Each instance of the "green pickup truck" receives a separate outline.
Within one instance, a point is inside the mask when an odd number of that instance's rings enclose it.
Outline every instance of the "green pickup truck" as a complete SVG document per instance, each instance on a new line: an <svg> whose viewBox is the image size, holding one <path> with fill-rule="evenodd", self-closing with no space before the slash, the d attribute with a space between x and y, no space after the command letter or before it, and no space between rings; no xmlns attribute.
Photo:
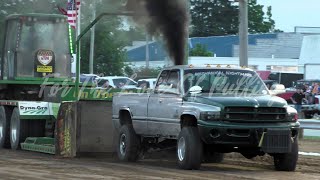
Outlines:
<svg viewBox="0 0 320 180"><path fill-rule="evenodd" d="M177 165L182 169L200 169L201 163L222 162L225 153L238 152L247 158L269 154L274 158L275 170L294 171L298 160L298 133L300 125L298 121L297 112L294 108L290 107L285 100L274 95L265 85L257 73L249 69L241 68L201 66L202 67L186 66L175 66L164 69L159 75L154 89L145 93L120 93L113 96L113 124L118 133L117 144L118 158L124 161L136 161L142 152L154 147L163 148L172 147L176 148Z"/></svg>

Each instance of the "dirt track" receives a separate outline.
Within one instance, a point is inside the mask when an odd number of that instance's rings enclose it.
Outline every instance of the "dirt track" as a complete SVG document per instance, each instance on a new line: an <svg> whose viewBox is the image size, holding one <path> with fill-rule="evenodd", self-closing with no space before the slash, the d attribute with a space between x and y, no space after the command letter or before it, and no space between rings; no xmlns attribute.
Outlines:
<svg viewBox="0 0 320 180"><path fill-rule="evenodd" d="M257 179L262 180L279 179L283 180L288 179L292 180L295 179L320 179L320 157L308 156L300 156L298 166L296 172L278 172L273 169L273 164L272 160L269 156L259 157L249 161L238 154L228 154L223 163L219 164L203 164L200 170L196 171L186 171L177 169L174 158L172 158L172 154L165 152L149 155L143 160L137 163L120 163L113 155L97 157L85 157L73 159L59 159L51 155L22 151L16 152L4 149L0 151L0 179ZM316 152L320 153L320 141L303 141L300 146L300 150L306 152ZM158 158L158 156L163 156L163 158Z"/></svg>

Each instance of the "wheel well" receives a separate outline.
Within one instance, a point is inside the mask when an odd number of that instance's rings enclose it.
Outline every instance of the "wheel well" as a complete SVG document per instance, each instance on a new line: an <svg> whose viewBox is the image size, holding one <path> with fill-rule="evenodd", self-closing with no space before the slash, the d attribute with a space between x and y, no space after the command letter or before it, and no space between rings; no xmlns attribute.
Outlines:
<svg viewBox="0 0 320 180"><path fill-rule="evenodd" d="M132 124L132 121L130 112L127 110L120 110L119 115L120 123L121 125L128 124Z"/></svg>
<svg viewBox="0 0 320 180"><path fill-rule="evenodd" d="M197 127L197 120L195 116L191 115L182 115L180 121L181 129L186 126L188 126Z"/></svg>

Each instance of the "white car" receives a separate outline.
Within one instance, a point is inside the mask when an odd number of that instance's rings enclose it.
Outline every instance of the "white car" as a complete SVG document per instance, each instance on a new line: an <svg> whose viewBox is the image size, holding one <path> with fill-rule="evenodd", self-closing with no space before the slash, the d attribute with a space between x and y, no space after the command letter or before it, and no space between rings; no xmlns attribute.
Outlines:
<svg viewBox="0 0 320 180"><path fill-rule="evenodd" d="M95 74L80 74L79 79L80 84L84 83L82 84L87 85L91 85L96 86L97 84L96 79L100 77L99 76ZM72 77L72 81L74 82L76 81L76 77Z"/></svg>
<svg viewBox="0 0 320 180"><path fill-rule="evenodd" d="M95 83L96 79L100 77L99 76L95 74L80 74L80 82L83 83L87 81L90 82Z"/></svg>
<svg viewBox="0 0 320 180"><path fill-rule="evenodd" d="M146 79L142 79L138 80L138 88L143 88L154 89L156 82L157 78L150 78Z"/></svg>
<svg viewBox="0 0 320 180"><path fill-rule="evenodd" d="M107 88L106 85L107 82L109 82L109 86L113 88L128 89L137 89L137 82L130 78L122 76L107 76L105 77L100 77L96 79L96 80L98 84L98 88Z"/></svg>

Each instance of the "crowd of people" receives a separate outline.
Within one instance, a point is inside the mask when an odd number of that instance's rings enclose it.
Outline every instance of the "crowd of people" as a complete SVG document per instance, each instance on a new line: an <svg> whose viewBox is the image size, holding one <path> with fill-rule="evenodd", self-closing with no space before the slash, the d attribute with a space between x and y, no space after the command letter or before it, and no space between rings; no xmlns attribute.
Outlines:
<svg viewBox="0 0 320 180"><path fill-rule="evenodd" d="M305 84L296 88L296 91L291 98L291 100L295 105L295 109L299 112L301 112L301 108L303 103L306 104L314 104L315 102L315 97L316 95L320 95L320 88L319 83L314 83L311 85Z"/></svg>

